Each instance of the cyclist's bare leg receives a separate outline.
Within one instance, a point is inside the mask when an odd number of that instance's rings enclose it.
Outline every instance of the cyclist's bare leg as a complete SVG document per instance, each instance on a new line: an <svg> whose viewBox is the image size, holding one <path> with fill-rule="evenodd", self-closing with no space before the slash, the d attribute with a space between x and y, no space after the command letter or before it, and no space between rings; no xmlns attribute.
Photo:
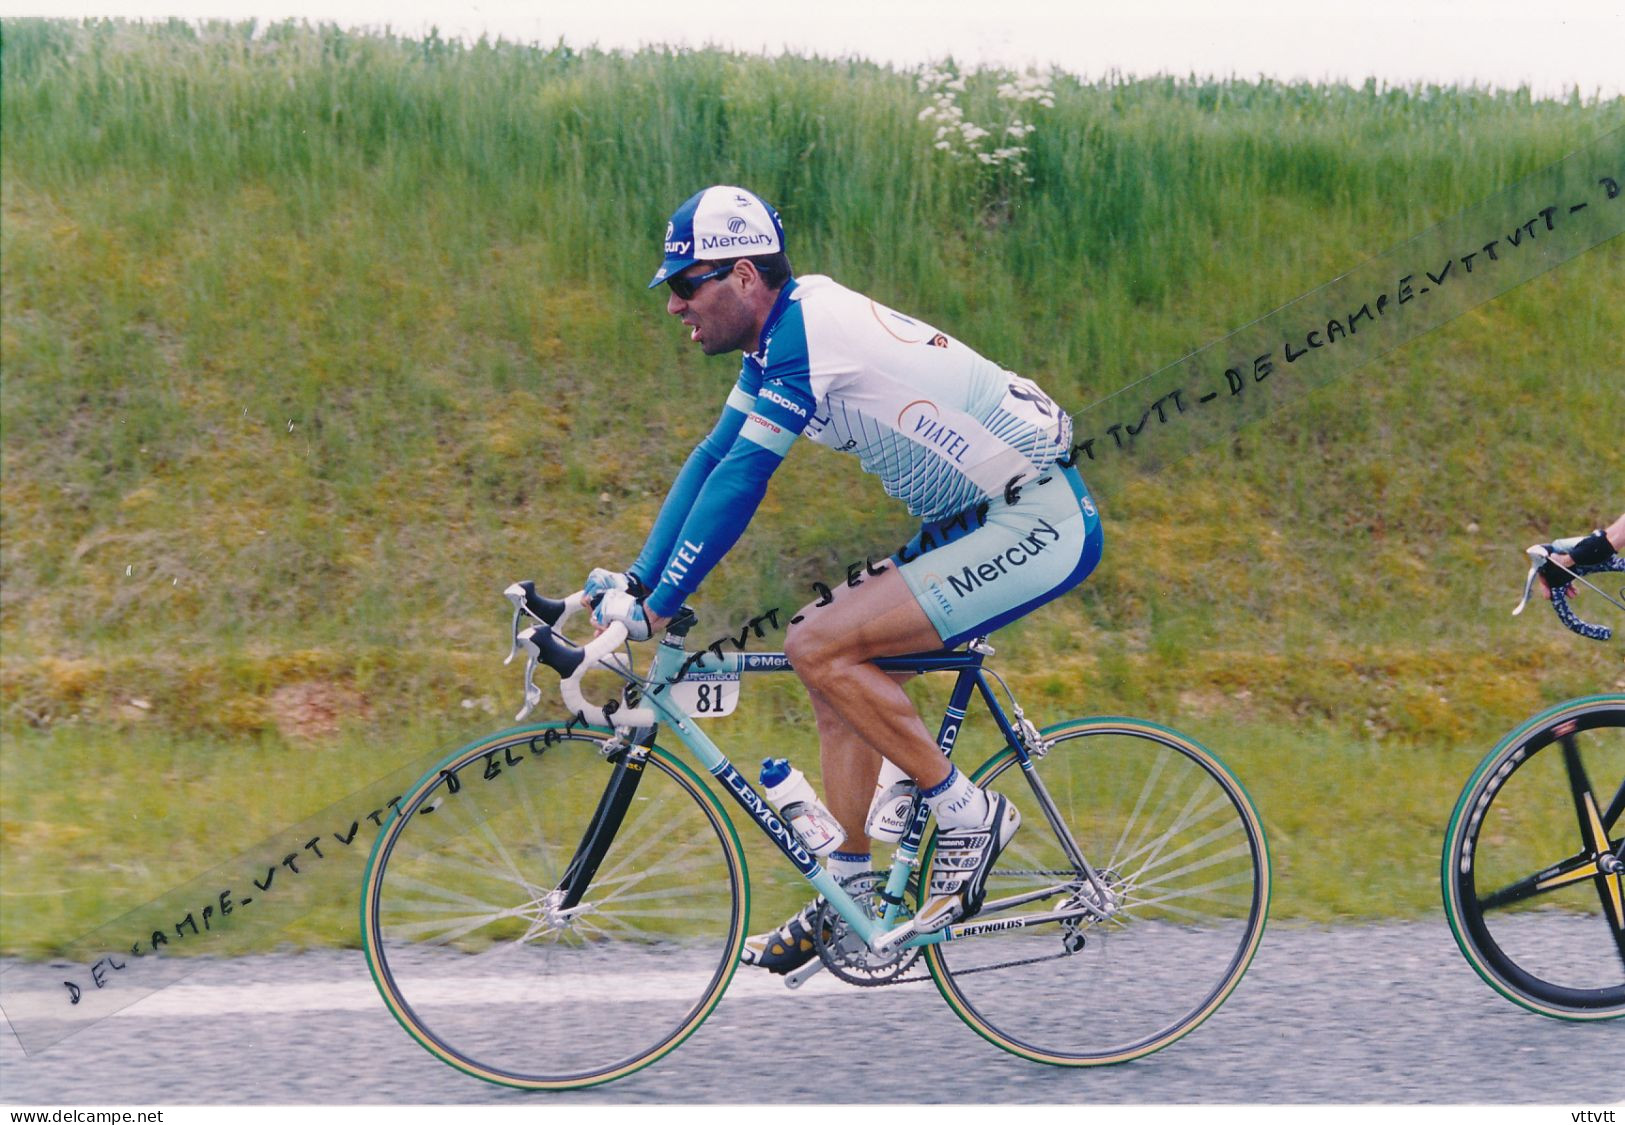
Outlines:
<svg viewBox="0 0 1625 1125"><path fill-rule="evenodd" d="M846 832L845 851L860 852L868 848L866 822L869 806L881 763L881 755L851 727L830 702L818 691L809 689L820 745L820 755L825 803ZM907 673L892 676L900 684L912 677Z"/></svg>
<svg viewBox="0 0 1625 1125"><path fill-rule="evenodd" d="M889 562L878 576L866 576L858 586L840 586L829 605L805 607L787 634L786 652L814 700L815 714L822 708L840 718L857 738L850 743L837 733L827 745L826 754L843 753L851 747L875 748L925 787L933 787L948 777L948 765L899 681L870 663L874 658L940 649L941 639L899 573ZM858 838L862 838L861 823L875 780L860 749L856 755L863 763L825 773L825 797L838 819L860 806Z"/></svg>

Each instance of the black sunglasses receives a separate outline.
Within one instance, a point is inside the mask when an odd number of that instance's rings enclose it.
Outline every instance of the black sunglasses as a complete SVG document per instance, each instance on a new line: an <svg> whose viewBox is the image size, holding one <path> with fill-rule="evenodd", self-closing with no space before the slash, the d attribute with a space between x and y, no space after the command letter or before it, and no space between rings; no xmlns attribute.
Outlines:
<svg viewBox="0 0 1625 1125"><path fill-rule="evenodd" d="M729 262L701 274L686 276L681 274L675 275L667 280L668 287L678 298L686 301L690 299L703 283L723 277L732 272L735 263Z"/></svg>

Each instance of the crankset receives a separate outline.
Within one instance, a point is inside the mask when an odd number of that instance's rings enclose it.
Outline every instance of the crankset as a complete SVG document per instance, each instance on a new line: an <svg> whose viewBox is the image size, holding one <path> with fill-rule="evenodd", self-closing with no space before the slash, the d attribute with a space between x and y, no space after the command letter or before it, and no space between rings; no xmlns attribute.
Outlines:
<svg viewBox="0 0 1625 1125"><path fill-rule="evenodd" d="M883 953L875 953L833 907L826 903L821 908L812 927L815 948L822 962L834 976L853 985L876 986L893 983L914 964L922 950L918 947L899 947ZM842 887L872 917L879 917L882 912L880 895L887 878L880 872L865 872L842 880Z"/></svg>

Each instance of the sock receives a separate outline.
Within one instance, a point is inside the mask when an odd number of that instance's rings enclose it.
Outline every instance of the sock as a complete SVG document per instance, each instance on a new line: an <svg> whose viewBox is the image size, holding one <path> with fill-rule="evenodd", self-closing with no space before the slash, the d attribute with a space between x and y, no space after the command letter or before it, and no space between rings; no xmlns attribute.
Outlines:
<svg viewBox="0 0 1625 1125"><path fill-rule="evenodd" d="M987 795L952 765L948 778L938 785L922 792L921 796L931 808L940 826L947 828L966 828L980 825L986 819L988 808Z"/></svg>
<svg viewBox="0 0 1625 1125"><path fill-rule="evenodd" d="M866 873L871 869L871 853L855 853L837 850L829 855L826 866L829 873L839 880L844 880L854 875Z"/></svg>

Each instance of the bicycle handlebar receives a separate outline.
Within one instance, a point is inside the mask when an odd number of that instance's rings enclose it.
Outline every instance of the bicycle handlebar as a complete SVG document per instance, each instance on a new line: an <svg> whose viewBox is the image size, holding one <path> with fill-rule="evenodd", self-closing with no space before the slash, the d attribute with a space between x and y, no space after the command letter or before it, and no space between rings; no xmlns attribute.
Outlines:
<svg viewBox="0 0 1625 1125"><path fill-rule="evenodd" d="M627 628L619 622L612 622L598 637L582 646L573 645L553 631L584 607L580 590L560 600L540 596L529 581L511 584L503 593L514 607L512 648L505 664L523 648L527 656L524 678L525 702L515 719L522 722L541 701L542 690L534 681L535 668L544 664L560 676L560 693L573 714L589 725L607 728L615 726L654 726L658 719L650 708L622 708L617 700L601 707L588 701L581 692L581 681L589 670L602 666L628 676L631 668L616 652L627 639ZM518 626L525 615L535 619L538 624L520 631Z"/></svg>
<svg viewBox="0 0 1625 1125"><path fill-rule="evenodd" d="M1567 567L1552 561L1550 556L1555 553L1566 553L1578 540L1559 540L1553 543L1530 546L1526 551L1531 560L1522 598L1512 614L1520 615L1528 601L1536 579L1543 565L1549 564L1558 567L1582 584L1596 591L1606 600L1617 607L1625 610L1625 603L1615 599L1584 578L1588 575L1605 572L1625 572L1625 556L1616 555L1605 563ZM1600 641L1610 640L1613 631L1610 627L1591 624L1579 618L1568 604L1567 586L1550 589L1550 598L1553 610L1566 627L1581 636Z"/></svg>

